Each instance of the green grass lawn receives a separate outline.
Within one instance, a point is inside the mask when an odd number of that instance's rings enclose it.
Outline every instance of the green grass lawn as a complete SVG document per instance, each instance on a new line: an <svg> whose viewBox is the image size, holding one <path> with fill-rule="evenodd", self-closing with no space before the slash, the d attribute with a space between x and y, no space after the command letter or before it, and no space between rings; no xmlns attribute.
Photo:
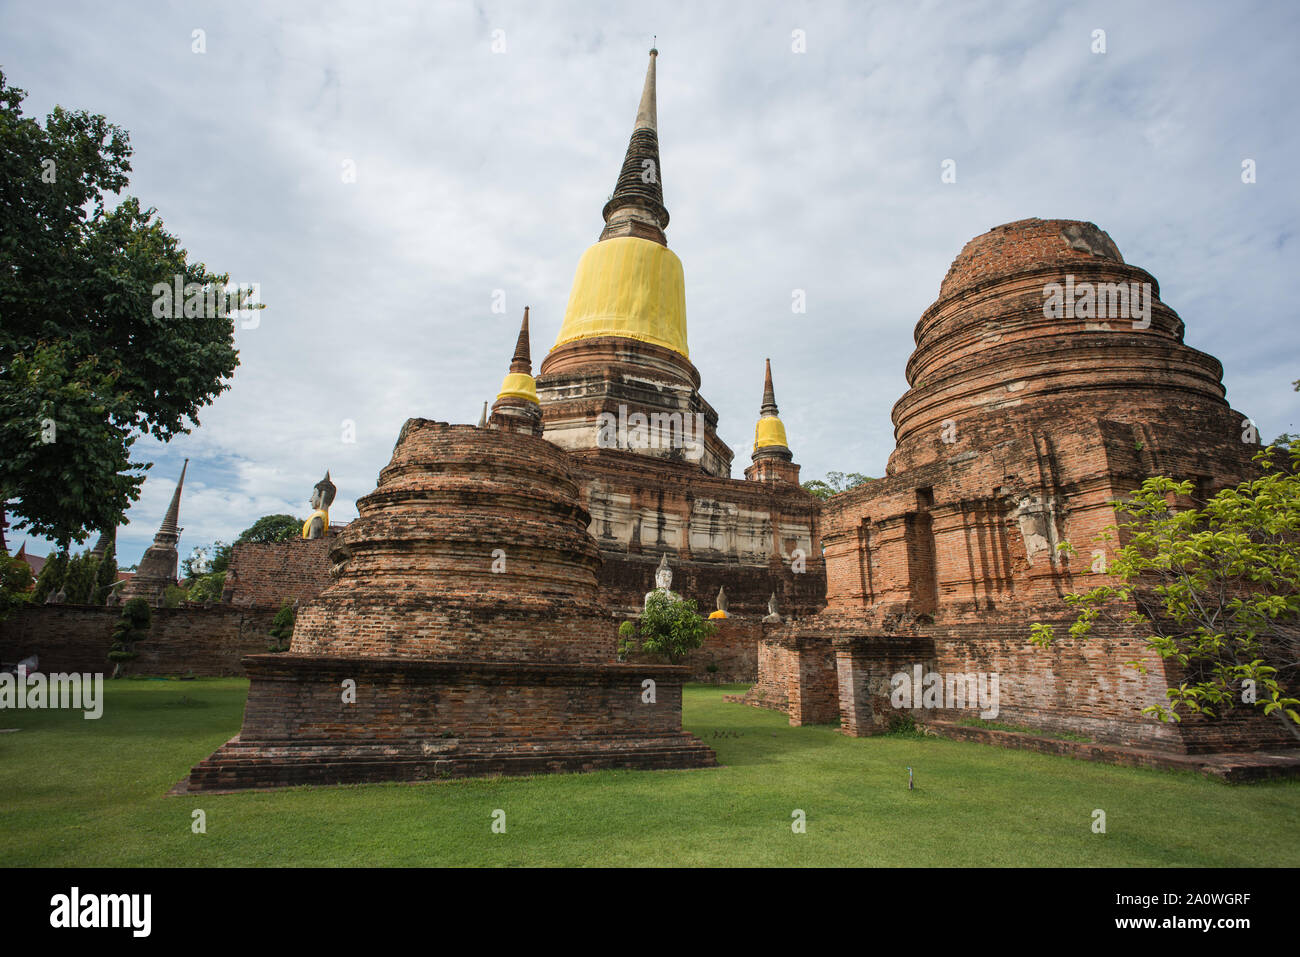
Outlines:
<svg viewBox="0 0 1300 957"><path fill-rule="evenodd" d="M85 721L77 711L0 711L0 741L0 839L6 866L441 865L1032 865L1037 866L1300 865L1300 782L1229 786L1188 773L1137 770L920 736L849 739L826 727L789 728L781 715L721 701L725 687L689 686L685 698L685 725L715 749L722 767L697 771L615 772L169 797L166 790L239 728L247 681L211 679L187 682L146 680L109 682L103 718ZM192 810L206 812L207 834L191 833ZM1093 809L1106 811L1107 834L1091 832ZM491 833L492 813L505 810L507 833ZM791 832L793 810L806 812L806 834ZM908 765L915 769L917 790L907 791Z"/></svg>

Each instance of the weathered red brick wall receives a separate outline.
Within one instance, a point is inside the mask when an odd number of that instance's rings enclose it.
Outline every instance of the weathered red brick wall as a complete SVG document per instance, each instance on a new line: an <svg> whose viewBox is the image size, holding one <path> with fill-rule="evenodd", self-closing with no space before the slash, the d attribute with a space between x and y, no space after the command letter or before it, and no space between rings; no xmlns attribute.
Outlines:
<svg viewBox="0 0 1300 957"><path fill-rule="evenodd" d="M839 695L834 653L829 640L811 639L792 636L791 631L774 629L778 634L759 642L759 678L744 696L727 696L727 700L738 701L758 707L786 712L792 725L835 723L840 718Z"/></svg>
<svg viewBox="0 0 1300 957"><path fill-rule="evenodd" d="M515 662L442 662L276 655L255 666L254 678L272 680L273 694L250 694L240 740L268 744L283 741L381 742L387 739L434 739L451 731L457 739L506 738L520 742L626 734L673 734L681 731L681 668L631 665L574 666ZM342 681L351 678L356 684L355 703L343 703ZM649 701L642 683L655 681L654 702ZM574 707L580 698L586 706Z"/></svg>
<svg viewBox="0 0 1300 957"><path fill-rule="evenodd" d="M187 784L189 790L428 779L489 774L527 774L619 768L652 769L715 766L716 758L706 745L681 729L681 683L686 671L679 667L614 664L436 661L285 654L250 659L251 685L241 734L194 768ZM356 694L344 702L345 682Z"/></svg>
<svg viewBox="0 0 1300 957"><path fill-rule="evenodd" d="M776 638L766 638L758 644L758 679L744 695L728 695L725 699L758 707L788 713L790 676L796 661L791 645Z"/></svg>
<svg viewBox="0 0 1300 957"><path fill-rule="evenodd" d="M129 673L167 675L190 673L203 677L244 675L240 661L245 655L265 653L272 642L269 632L276 609L213 605L206 608L153 609L149 638L135 646L140 656L128 665ZM41 672L111 672L112 664L107 660L112 630L120 615L120 609L73 605L47 606L20 607L0 624L0 660L11 663L37 653Z"/></svg>
<svg viewBox="0 0 1300 957"><path fill-rule="evenodd" d="M868 736L889 731L903 714L893 707L891 682L894 675L900 672L910 672L918 663L927 671L934 665L934 647L931 639L912 636L880 636L867 639L838 638L831 641L836 656L838 700L842 731L851 736Z"/></svg>
<svg viewBox="0 0 1300 957"><path fill-rule="evenodd" d="M739 480L704 474L687 465L614 450L588 450L573 454L573 466L582 490L582 500L592 517L590 531L601 551L604 564L599 575L602 603L615 612L630 612L640 607L645 593L653 588L653 573L661 555L667 553L674 575L673 590L697 601L702 612L712 611L719 586L725 586L731 612L761 616L766 613L769 595L776 593L782 614L812 614L825 605L825 576L819 531L819 502L796 485Z"/></svg>
<svg viewBox="0 0 1300 957"><path fill-rule="evenodd" d="M789 696L789 718L791 726L834 723L839 721L839 697L835 656L830 643L823 640L795 639L792 659L788 674Z"/></svg>
<svg viewBox="0 0 1300 957"><path fill-rule="evenodd" d="M754 682L759 674L758 658L760 645L767 630L773 627L752 619L743 619L732 616L726 619L715 619L714 624L718 626L702 647L691 652L681 664L690 669L690 680L698 682L719 683ZM646 660L644 656L634 655L627 660L635 662ZM708 670L711 665L715 667L714 671Z"/></svg>
<svg viewBox="0 0 1300 957"><path fill-rule="evenodd" d="M276 543L241 543L233 546L222 600L238 605L262 605L279 607L285 603L305 603L318 595L330 582L329 550L340 528L332 527L330 535L312 541L298 538Z"/></svg>

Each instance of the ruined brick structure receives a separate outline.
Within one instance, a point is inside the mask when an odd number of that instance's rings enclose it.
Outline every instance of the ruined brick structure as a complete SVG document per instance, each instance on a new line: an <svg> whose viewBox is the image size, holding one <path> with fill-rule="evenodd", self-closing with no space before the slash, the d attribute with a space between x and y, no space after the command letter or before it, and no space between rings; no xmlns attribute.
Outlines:
<svg viewBox="0 0 1300 957"><path fill-rule="evenodd" d="M162 607L167 587L177 585L179 557L177 547L182 529L179 525L179 510L185 474L188 464L186 458L167 511L152 544L143 555L134 574L119 590L122 603L136 597L143 598L154 607Z"/></svg>
<svg viewBox="0 0 1300 957"><path fill-rule="evenodd" d="M827 607L766 641L750 702L789 711L793 723L841 719L848 734L875 734L897 716L887 694L890 675L919 665L943 673L999 673L1001 722L1129 746L1187 752L1282 745L1289 740L1275 722L1239 715L1231 721L1162 724L1138 712L1164 699L1164 690L1179 677L1133 635L1099 628L1091 642L1060 641L1048 652L1028 645L1031 622L1070 622L1062 596L1101 584L1106 552L1093 538L1117 522L1111 503L1154 474L1192 480L1201 498L1252 474L1249 422L1226 403L1219 361L1183 344L1183 322L1160 298L1155 277L1124 261L1110 237L1091 223L1030 219L998 227L966 244L915 329L916 348L906 368L910 388L892 410L897 442L885 477L829 499L820 516L827 575ZM950 721L973 715L973 710L916 711L918 720ZM1125 664L1136 659L1150 666L1145 676ZM1079 550L1073 557L1057 550L1066 540Z"/></svg>
<svg viewBox="0 0 1300 957"><path fill-rule="evenodd" d="M546 441L526 434L410 419L375 490L357 501L360 517L332 541L333 583L300 611L288 654L250 656L243 662L252 680L241 733L194 769L183 788L195 790L611 768L701 767L714 764L713 752L681 729L681 687L689 672L685 667L615 663L616 624L597 601L597 572L601 561L565 453Z"/></svg>

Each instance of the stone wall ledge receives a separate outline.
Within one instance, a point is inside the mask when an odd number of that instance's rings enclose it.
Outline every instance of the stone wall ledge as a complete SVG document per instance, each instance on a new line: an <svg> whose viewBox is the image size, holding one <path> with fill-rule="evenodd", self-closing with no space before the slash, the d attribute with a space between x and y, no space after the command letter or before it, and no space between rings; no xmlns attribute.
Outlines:
<svg viewBox="0 0 1300 957"><path fill-rule="evenodd" d="M278 653L247 656L240 661L250 677L260 679L296 679L315 676L328 677L386 676L393 679L452 677L499 678L517 682L526 680L571 679L577 684L597 680L613 682L637 681L649 678L677 685L689 679L691 669L682 665L617 663L539 662L373 657L325 656L308 654Z"/></svg>
<svg viewBox="0 0 1300 957"><path fill-rule="evenodd" d="M1233 783L1269 779L1300 778L1300 748L1265 752L1231 752L1183 754L1091 742L1080 742L1025 733L975 727L940 721L924 723L925 728L949 739L1025 750L1123 766L1195 771L1207 776Z"/></svg>

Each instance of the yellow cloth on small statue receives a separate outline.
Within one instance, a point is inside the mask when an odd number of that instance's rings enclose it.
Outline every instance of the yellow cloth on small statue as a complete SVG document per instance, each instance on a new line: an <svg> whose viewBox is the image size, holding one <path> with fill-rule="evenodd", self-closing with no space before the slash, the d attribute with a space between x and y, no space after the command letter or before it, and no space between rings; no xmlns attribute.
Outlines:
<svg viewBox="0 0 1300 957"><path fill-rule="evenodd" d="M307 540L310 536L310 528L313 519L319 517L322 522L322 535L329 530L328 510L315 510L303 524L302 537Z"/></svg>
<svg viewBox="0 0 1300 957"><path fill-rule="evenodd" d="M679 258L670 250L656 242L635 237L619 237L595 243L585 251L579 262L556 346L572 340L608 336L631 338L655 344L688 356L683 269Z"/></svg>
<svg viewBox="0 0 1300 957"><path fill-rule="evenodd" d="M727 612L722 610L716 610L709 614L708 619L724 619L728 617Z"/></svg>

